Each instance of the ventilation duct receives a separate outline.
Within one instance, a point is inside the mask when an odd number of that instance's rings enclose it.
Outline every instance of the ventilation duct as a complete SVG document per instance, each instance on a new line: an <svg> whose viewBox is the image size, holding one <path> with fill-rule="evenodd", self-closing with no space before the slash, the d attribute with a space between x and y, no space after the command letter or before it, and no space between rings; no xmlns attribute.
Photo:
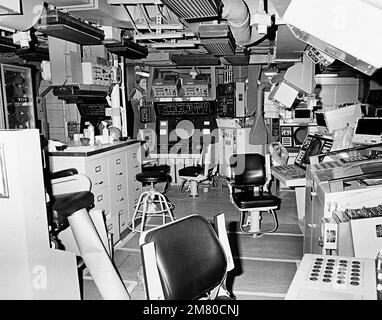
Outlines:
<svg viewBox="0 0 382 320"><path fill-rule="evenodd" d="M220 24L201 24L199 27L199 35L201 43L206 49L210 53L216 56L233 55L235 52L235 41L228 25Z"/></svg>
<svg viewBox="0 0 382 320"><path fill-rule="evenodd" d="M373 5L372 1L367 2L360 0L313 0L309 1L299 0L292 0L283 17L285 22L289 24L292 31L296 37L336 59L341 61L368 75L372 75L377 69L382 67L382 42L378 40L382 37L380 22L382 19L382 11L380 7Z"/></svg>
<svg viewBox="0 0 382 320"><path fill-rule="evenodd" d="M219 15L220 8L222 3L218 0L196 0L198 1L192 0L162 0L162 3L168 7L172 11L181 19L203 19L210 18L208 19L217 18Z"/></svg>
<svg viewBox="0 0 382 320"><path fill-rule="evenodd" d="M237 44L242 45L246 45L257 42L264 37L256 32L251 32L254 30L250 25L250 15L249 10L246 4L243 0L222 0L223 5L221 17L222 18L227 20Z"/></svg>

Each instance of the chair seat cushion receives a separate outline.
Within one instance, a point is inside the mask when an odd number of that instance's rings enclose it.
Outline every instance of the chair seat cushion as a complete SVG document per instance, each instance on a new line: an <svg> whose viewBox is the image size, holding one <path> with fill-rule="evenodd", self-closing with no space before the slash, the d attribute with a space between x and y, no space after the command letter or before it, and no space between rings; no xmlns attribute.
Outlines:
<svg viewBox="0 0 382 320"><path fill-rule="evenodd" d="M83 208L90 210L94 205L94 196L92 192L88 191L81 192L77 192L58 195L54 195L54 201L52 209L60 215L66 217Z"/></svg>
<svg viewBox="0 0 382 320"><path fill-rule="evenodd" d="M167 173L163 171L145 171L137 174L136 177L137 180L143 183L152 183L163 182L167 181Z"/></svg>
<svg viewBox="0 0 382 320"><path fill-rule="evenodd" d="M262 207L266 207L279 206L281 199L267 192L263 192L263 194L259 195L254 193L250 191L245 191L243 192L237 192L232 195L233 200L238 207L242 209L258 208Z"/></svg>
<svg viewBox="0 0 382 320"><path fill-rule="evenodd" d="M55 195L53 199L52 210L52 217L51 221L54 231L58 232L65 229L69 226L68 217L77 211L81 209L85 209L89 210L94 207L94 196L92 192L88 191L84 191L82 192L77 192L58 195Z"/></svg>
<svg viewBox="0 0 382 320"><path fill-rule="evenodd" d="M181 176L195 177L204 172L204 168L201 166L190 166L183 168L178 171L180 177Z"/></svg>

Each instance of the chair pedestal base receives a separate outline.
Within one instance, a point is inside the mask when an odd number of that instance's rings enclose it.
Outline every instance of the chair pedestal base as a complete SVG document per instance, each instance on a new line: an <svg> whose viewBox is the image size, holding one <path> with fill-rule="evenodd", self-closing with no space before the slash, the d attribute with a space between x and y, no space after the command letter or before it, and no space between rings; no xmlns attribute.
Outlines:
<svg viewBox="0 0 382 320"><path fill-rule="evenodd" d="M199 196L198 191L198 182L194 180L191 180L190 183L190 196L194 198Z"/></svg>
<svg viewBox="0 0 382 320"><path fill-rule="evenodd" d="M260 227L261 217L260 212L256 211L253 211L249 213L250 215L250 225L249 232L254 233L260 233Z"/></svg>
<svg viewBox="0 0 382 320"><path fill-rule="evenodd" d="M251 211L243 209L239 209L240 211L240 230L245 234L251 235L255 238L259 238L265 233L271 233L275 231L278 227L278 223L276 214L273 210L277 207L269 207L267 208L258 208L258 210L251 210ZM261 214L263 211L271 214L274 220L274 225L273 229L269 230L261 230L261 218L262 220ZM249 227L249 230L244 230L243 226L244 227ZM248 218L246 218L246 213Z"/></svg>

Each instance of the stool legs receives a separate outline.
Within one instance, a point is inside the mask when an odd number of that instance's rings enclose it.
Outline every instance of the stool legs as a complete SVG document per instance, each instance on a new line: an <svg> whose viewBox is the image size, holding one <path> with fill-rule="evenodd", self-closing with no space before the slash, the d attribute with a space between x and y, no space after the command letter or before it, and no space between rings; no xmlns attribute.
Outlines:
<svg viewBox="0 0 382 320"><path fill-rule="evenodd" d="M143 192L140 196L137 204L135 208L134 213L132 220L132 227L130 228L134 231L143 232L146 224L147 216L153 216L162 217L162 223L165 224L166 222L166 218L168 218L172 221L176 220L175 219L168 202L164 196L164 195L152 188L152 190L147 191ZM135 224L137 219L141 219L141 226L139 231Z"/></svg>

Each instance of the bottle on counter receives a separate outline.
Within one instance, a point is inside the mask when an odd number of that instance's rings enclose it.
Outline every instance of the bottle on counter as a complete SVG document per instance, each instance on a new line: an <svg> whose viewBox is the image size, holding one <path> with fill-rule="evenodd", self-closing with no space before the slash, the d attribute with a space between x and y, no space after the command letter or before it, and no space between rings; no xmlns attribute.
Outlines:
<svg viewBox="0 0 382 320"><path fill-rule="evenodd" d="M85 121L85 125L87 125L86 131L84 131L84 136L90 138L89 145L94 146L95 142L95 135L94 126L90 123L92 122L87 121L86 123Z"/></svg>
<svg viewBox="0 0 382 320"><path fill-rule="evenodd" d="M109 131L107 127L107 122L103 121L101 122L103 126L102 133L103 138L101 139L103 139L103 143L107 144L108 142L109 144Z"/></svg>

